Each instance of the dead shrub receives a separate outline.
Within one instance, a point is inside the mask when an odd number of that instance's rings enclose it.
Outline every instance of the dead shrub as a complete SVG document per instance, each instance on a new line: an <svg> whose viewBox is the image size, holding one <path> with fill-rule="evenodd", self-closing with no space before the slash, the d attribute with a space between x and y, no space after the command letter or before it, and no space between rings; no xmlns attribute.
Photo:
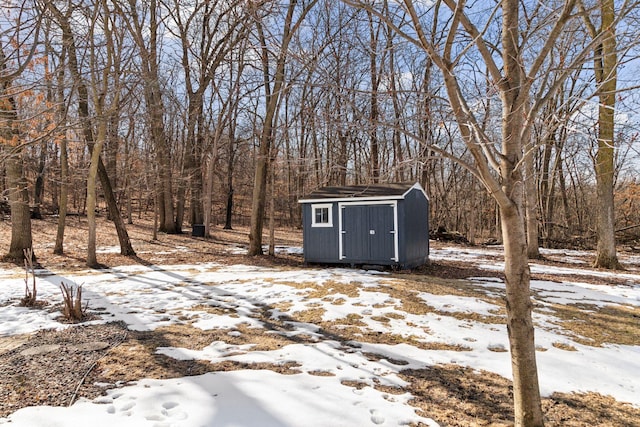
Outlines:
<svg viewBox="0 0 640 427"><path fill-rule="evenodd" d="M36 305L37 297L36 279L34 266L33 265L33 252L32 248L28 248L23 250L24 255L25 275L25 296L21 300L20 305L27 307L32 307ZM29 286L29 276L31 272L32 284L31 289Z"/></svg>
<svg viewBox="0 0 640 427"><path fill-rule="evenodd" d="M69 321L74 322L78 322L82 321L86 314L88 307L88 301L84 308L82 305L82 285L75 287L72 285L61 282L60 288L63 296L63 302L62 315Z"/></svg>

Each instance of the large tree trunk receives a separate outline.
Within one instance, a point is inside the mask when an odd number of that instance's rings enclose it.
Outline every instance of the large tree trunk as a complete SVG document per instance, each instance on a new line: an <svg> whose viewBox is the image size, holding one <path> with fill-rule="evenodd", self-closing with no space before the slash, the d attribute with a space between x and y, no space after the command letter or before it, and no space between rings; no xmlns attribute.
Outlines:
<svg viewBox="0 0 640 427"><path fill-rule="evenodd" d="M25 256L23 251L32 247L32 235L29 202L29 196L27 180L24 174L22 149L12 147L8 150L10 153L5 161L6 166L8 190L11 213L11 239L9 251L5 258L6 259L18 262L23 260Z"/></svg>
<svg viewBox="0 0 640 427"><path fill-rule="evenodd" d="M233 130L236 126L232 126L230 130L228 150L228 160L226 182L226 201L225 224L223 228L228 230L232 230L232 219L233 215L234 193L233 179L235 156L235 133Z"/></svg>
<svg viewBox="0 0 640 427"><path fill-rule="evenodd" d="M107 171L100 156L98 160L98 176L106 200L109 216L114 224L120 244L121 255L130 256L135 256L136 254L132 246L130 238L115 197Z"/></svg>
<svg viewBox="0 0 640 427"><path fill-rule="evenodd" d="M69 175L69 168L66 133L62 133L59 144L60 156L60 189L58 205L58 219L56 237L53 253L61 256L64 252L64 236L68 203ZM66 116L66 108L64 100L64 86L65 68L60 65L57 75L57 80L58 86L56 95L58 104L58 120L63 123ZM63 48L61 53L60 60L61 64L65 62L67 50Z"/></svg>
<svg viewBox="0 0 640 427"><path fill-rule="evenodd" d="M159 230L168 233L177 233L176 227L172 179L172 155L164 124L164 108L160 83L160 78L158 54L158 11L159 7L157 0L150 0L146 14L142 15L138 13L138 3L134 0L129 0L127 11L121 10L122 5L117 2L113 4L125 18L125 22L138 48L147 114L149 130L149 134L156 151L157 167L157 188L158 198Z"/></svg>
<svg viewBox="0 0 640 427"><path fill-rule="evenodd" d="M18 121L17 107L15 99L10 93L10 81L0 82L0 96L5 97L6 102L0 105L0 143L4 145L7 155L5 163L7 178L7 186L11 215L11 239L9 252L4 259L20 262L25 258L24 250L32 248L32 236L29 200L28 184L24 173L23 154L24 149L20 144L17 125ZM4 65L4 57L0 47L0 64ZM3 104L9 108L2 109Z"/></svg>
<svg viewBox="0 0 640 427"><path fill-rule="evenodd" d="M47 152L47 141L45 139L40 145L40 150L37 169L36 179L34 187L34 203L32 215L33 219L42 219L42 214L41 210L44 199L44 180Z"/></svg>
<svg viewBox="0 0 640 427"><path fill-rule="evenodd" d="M156 71L151 73L153 77L149 77L144 80L149 87L145 91L146 106L148 110L152 138L156 149L158 164L158 190L160 194L160 202L162 205L159 211L160 215L160 231L168 233L175 233L178 231L176 227L172 185L171 156L171 152L164 127L162 100L161 99L157 73L157 64L151 67Z"/></svg>
<svg viewBox="0 0 640 427"><path fill-rule="evenodd" d="M543 422L538 380L534 336L534 327L532 319L532 305L530 295L530 274L527 255L527 245L524 227L524 218L522 214L522 206L517 203L501 209L501 218L505 258L506 303L507 311L507 328L510 345L513 379L514 406L516 425L523 426L542 426Z"/></svg>
<svg viewBox="0 0 640 427"><path fill-rule="evenodd" d="M252 199L252 208L250 222L249 245L248 254L254 256L263 254L262 243L262 234L263 230L267 188L267 182L270 160L271 148L273 141L274 123L276 119L276 111L279 104L280 91L283 85L288 41L287 39L293 17L296 1L292 1L289 6L285 26L285 34L281 51L277 59L276 69L273 86L270 77L269 55L262 25L259 21L256 23L260 38L262 53L262 62L266 103L266 109L260 141L255 163L254 185Z"/></svg>
<svg viewBox="0 0 640 427"><path fill-rule="evenodd" d="M258 18L255 24L259 34L261 49L261 58L265 92L266 106L265 114L258 153L257 152L253 194L248 255L262 255L262 235L266 202L267 180L270 162L271 150L274 138L274 129L277 118L277 113L285 80L285 67L288 54L288 45L307 14L318 0L313 0L306 4L294 22L294 13L298 2L294 0L289 3L284 23L282 43L277 56L275 71L273 75L273 84L270 73L270 54L262 25Z"/></svg>
<svg viewBox="0 0 640 427"><path fill-rule="evenodd" d="M595 267L611 269L621 269L616 253L614 199L614 139L616 91L617 81L617 56L616 52L614 0L602 0L601 5L602 22L600 31L604 33L599 55L595 54L595 70L600 101L599 105L598 128L598 149L595 161L597 203L596 216L596 231L598 240Z"/></svg>
<svg viewBox="0 0 640 427"><path fill-rule="evenodd" d="M254 256L263 254L262 245L262 234L264 223L264 217L266 201L267 178L269 167L269 155L272 137L271 134L271 126L265 122L264 126L270 129L263 129L263 138L260 144L259 150L256 161L256 167L254 181L254 187L252 199L252 208L249 240L250 238L248 254Z"/></svg>

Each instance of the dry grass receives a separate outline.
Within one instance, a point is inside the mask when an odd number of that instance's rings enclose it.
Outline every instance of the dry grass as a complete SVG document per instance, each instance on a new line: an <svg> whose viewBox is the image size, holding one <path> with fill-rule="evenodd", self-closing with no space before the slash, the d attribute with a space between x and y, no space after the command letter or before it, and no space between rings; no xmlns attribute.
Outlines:
<svg viewBox="0 0 640 427"><path fill-rule="evenodd" d="M347 297L354 298L359 296L360 288L360 283L356 282L344 283L330 280L324 282L321 286L315 285L317 286L313 291L308 294L308 298L316 298L321 299L328 296L335 298L336 295L346 295Z"/></svg>
<svg viewBox="0 0 640 427"><path fill-rule="evenodd" d="M419 408L419 413L432 418L443 426L460 427L491 426L513 426L513 417L511 387L510 381L498 375L484 371L477 371L455 365L442 365L420 370L406 370L402 372L402 378L411 384L406 388L415 396L411 404ZM542 400L546 427L585 427L589 426L624 427L637 426L640 419L640 410L595 393L586 394L556 394Z"/></svg>
<svg viewBox="0 0 640 427"><path fill-rule="evenodd" d="M640 346L640 307L621 305L610 305L600 306L584 304L572 304L564 305L552 304L553 315L559 319L556 324L562 327L566 334L580 344L599 347L609 344Z"/></svg>
<svg viewBox="0 0 640 427"><path fill-rule="evenodd" d="M552 345L554 347L562 350L569 351L577 351L577 349L573 346L567 343L559 342L553 342Z"/></svg>

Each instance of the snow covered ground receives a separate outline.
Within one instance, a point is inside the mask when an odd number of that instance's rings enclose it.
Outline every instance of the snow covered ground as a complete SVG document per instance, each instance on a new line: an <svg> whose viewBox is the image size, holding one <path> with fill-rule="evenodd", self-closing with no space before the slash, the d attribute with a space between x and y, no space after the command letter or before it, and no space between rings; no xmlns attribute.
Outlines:
<svg viewBox="0 0 640 427"><path fill-rule="evenodd" d="M197 265L129 266L70 274L38 270L38 298L57 303L60 299L59 283L82 285L89 307L102 307L100 322L123 320L131 330L148 330L185 321L202 330L224 328L231 335L241 334L237 327L266 328L256 314L270 306L272 318L312 309L323 309L322 321L341 319L355 312L370 331L411 337L416 340L465 347L468 351L426 350L405 343L393 345L362 342L346 351L341 343L324 336L316 324L288 321L290 328L284 333L294 338L298 333L316 338L310 343L293 343L271 351L254 351L251 345L232 345L219 340L199 351L165 346L156 351L180 360L263 362L277 364L296 362L301 373L287 376L268 370L241 370L164 380L146 379L114 389L94 401L81 400L69 407L27 407L0 421L14 427L41 426L205 426L272 426L276 427L405 425L414 421L437 426L430 418L420 417L408 403L411 394L389 394L371 387L356 389L341 384L346 381L395 386L406 384L398 375L403 369L418 369L441 363L452 363L493 372L511 378L506 326L471 320L455 313L474 313L491 317L501 308L488 298L420 293L420 297L438 312L417 315L404 312L394 296L380 290L391 281L391 274L339 268L274 268L206 263ZM622 274L586 269L578 252L552 250L544 255L566 259L566 266L554 267L532 263L532 271L576 276L621 277L627 284L614 286L564 281L532 281L532 288L536 293L536 346L545 350L537 352L541 391L545 396L555 392L598 392L640 407L640 347L624 345L586 346L572 340L558 327L553 311L544 309L552 304L579 303L599 305L640 305L640 260L626 259L630 269ZM41 329L74 327L57 322L58 313L16 306L24 292L24 270L0 268L0 336L28 333ZM502 269L500 249L450 247L432 250L431 259L462 260L488 270ZM499 296L505 285L497 278L473 278L473 282L490 297ZM358 292L314 296L314 289L335 284L352 284ZM229 309L229 314L200 308L204 305ZM385 357L372 362L365 353L378 353ZM558 348L557 343L564 343L577 351ZM376 320L387 315L386 323ZM402 274L392 278L402 282ZM570 268L573 262L581 268Z"/></svg>

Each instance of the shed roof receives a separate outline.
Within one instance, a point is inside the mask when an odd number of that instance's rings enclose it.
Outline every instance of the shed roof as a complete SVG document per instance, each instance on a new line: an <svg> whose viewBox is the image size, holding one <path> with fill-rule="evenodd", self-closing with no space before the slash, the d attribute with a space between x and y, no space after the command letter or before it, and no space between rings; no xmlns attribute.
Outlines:
<svg viewBox="0 0 640 427"><path fill-rule="evenodd" d="M364 199L370 200L379 199L402 199L408 191L414 188L418 189L424 193L424 191L419 183L389 183L387 184L351 185L347 186L333 186L323 187L310 193L302 198L299 202L302 203L321 200L325 200Z"/></svg>

